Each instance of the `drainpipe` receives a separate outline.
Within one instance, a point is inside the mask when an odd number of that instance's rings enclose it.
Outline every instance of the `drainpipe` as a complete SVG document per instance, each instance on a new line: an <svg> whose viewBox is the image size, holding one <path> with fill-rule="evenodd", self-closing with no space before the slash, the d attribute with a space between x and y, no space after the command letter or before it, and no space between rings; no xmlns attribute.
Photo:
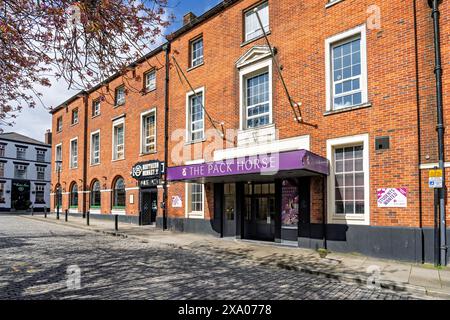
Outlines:
<svg viewBox="0 0 450 320"><path fill-rule="evenodd" d="M443 0L428 0L428 4L432 9L432 13L434 32L435 60L436 91L437 113L438 118L437 121L438 143L439 161L439 168L443 170L444 174L443 184L443 188L439 189L438 194L440 214L439 216L440 220L439 226L440 228L440 265L447 265L446 227L446 216L445 195L446 193L444 165L445 161L444 140L444 133L445 129L443 119L443 100L442 77L442 67L440 41L440 33L439 16L440 18L439 5Z"/></svg>
<svg viewBox="0 0 450 320"><path fill-rule="evenodd" d="M87 141L88 137L87 130L88 118L89 106L88 102L89 100L89 96L87 92L84 92L84 98L83 96L84 102L85 111L84 114L84 130L83 137L84 135L83 154L84 154L83 161L83 176L82 191L83 189L82 198L83 203L82 206L82 212L83 218L85 218L87 209L86 203L87 175Z"/></svg>
<svg viewBox="0 0 450 320"><path fill-rule="evenodd" d="M169 90L170 68L170 41L164 45L165 57L165 92L164 90L165 98L165 118L164 139L165 143L164 148L164 167L165 173L164 173L163 196L163 230L167 230L167 222L168 200L168 184L167 177L169 145Z"/></svg>

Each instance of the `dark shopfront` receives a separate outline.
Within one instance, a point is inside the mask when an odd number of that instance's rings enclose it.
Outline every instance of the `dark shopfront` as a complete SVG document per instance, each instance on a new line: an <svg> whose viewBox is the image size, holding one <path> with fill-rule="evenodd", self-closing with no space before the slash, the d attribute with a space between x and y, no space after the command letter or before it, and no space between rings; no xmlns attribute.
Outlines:
<svg viewBox="0 0 450 320"><path fill-rule="evenodd" d="M168 172L169 180L176 181L199 182L214 185L214 225L222 237L236 237L242 239L246 239L288 243L297 245L302 237L310 235L310 177L315 176L321 176L324 180L329 173L328 160L304 150L271 155L263 155L203 164L181 167L169 168Z"/></svg>
<svg viewBox="0 0 450 320"><path fill-rule="evenodd" d="M158 189L157 187L160 183L161 174L164 172L164 165L159 161L150 161L136 164L132 170L132 175L138 182L140 191L139 196L139 209L140 213L139 218L140 225L153 225L156 221L158 206Z"/></svg>

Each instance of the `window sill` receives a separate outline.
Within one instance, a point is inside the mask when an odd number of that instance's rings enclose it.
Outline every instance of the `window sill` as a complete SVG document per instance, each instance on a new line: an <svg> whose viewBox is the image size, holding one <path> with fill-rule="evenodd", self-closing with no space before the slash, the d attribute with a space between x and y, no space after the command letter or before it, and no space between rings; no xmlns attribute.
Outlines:
<svg viewBox="0 0 450 320"><path fill-rule="evenodd" d="M325 8L329 8L343 1L344 0L336 0L332 1L326 4L325 7Z"/></svg>
<svg viewBox="0 0 450 320"><path fill-rule="evenodd" d="M141 157L157 154L158 152L156 151L151 151L153 152L144 153L140 153L139 156Z"/></svg>
<svg viewBox="0 0 450 320"><path fill-rule="evenodd" d="M100 161L99 163L91 164L90 163L90 167L96 167L101 165Z"/></svg>
<svg viewBox="0 0 450 320"><path fill-rule="evenodd" d="M261 39L264 38L264 34L261 35L255 38L248 40L244 41L240 46L242 47L246 46L251 43ZM265 33L267 34L265 35L270 35L271 33L271 31L269 31Z"/></svg>
<svg viewBox="0 0 450 320"><path fill-rule="evenodd" d="M201 64L194 66L189 67L186 71L189 72L198 68L202 67L205 63L203 61Z"/></svg>
<svg viewBox="0 0 450 320"><path fill-rule="evenodd" d="M185 142L185 146L192 145L194 144L203 143L207 141L206 139L200 139L202 140L198 139L200 140L187 141Z"/></svg>
<svg viewBox="0 0 450 320"><path fill-rule="evenodd" d="M360 105L344 108L341 109L328 111L324 113L324 116L327 116L336 114L343 113L355 110L363 109L372 107L372 105L369 101L369 103L365 103Z"/></svg>
<svg viewBox="0 0 450 320"><path fill-rule="evenodd" d="M370 225L370 222L365 219L368 218L362 215L354 216L338 216L335 214L331 217L331 221L329 223L335 224L350 225Z"/></svg>
<svg viewBox="0 0 450 320"><path fill-rule="evenodd" d="M116 104L115 103L114 108L122 107L121 106L125 105L125 102L120 103Z"/></svg>
<svg viewBox="0 0 450 320"><path fill-rule="evenodd" d="M74 167L71 167L70 170L77 170L78 168L78 166Z"/></svg>
<svg viewBox="0 0 450 320"><path fill-rule="evenodd" d="M142 96L146 95L152 92L156 91L156 87L152 89L150 89L144 88L142 91Z"/></svg>
<svg viewBox="0 0 450 320"><path fill-rule="evenodd" d="M121 158L123 159L113 159L112 162L116 162L125 161L125 158Z"/></svg>
<svg viewBox="0 0 450 320"><path fill-rule="evenodd" d="M204 219L204 213L196 213L192 212L194 213L188 213L187 216L188 219Z"/></svg>
<svg viewBox="0 0 450 320"><path fill-rule="evenodd" d="M75 122L77 123L72 123L70 127L73 127L79 124L79 122Z"/></svg>
<svg viewBox="0 0 450 320"><path fill-rule="evenodd" d="M90 118L95 119L101 116L101 114L96 114L98 115L94 115Z"/></svg>

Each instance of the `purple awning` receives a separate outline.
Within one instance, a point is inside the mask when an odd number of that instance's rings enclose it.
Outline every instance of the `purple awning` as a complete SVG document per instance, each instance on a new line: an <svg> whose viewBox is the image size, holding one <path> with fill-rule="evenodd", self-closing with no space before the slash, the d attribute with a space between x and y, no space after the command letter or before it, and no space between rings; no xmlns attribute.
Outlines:
<svg viewBox="0 0 450 320"><path fill-rule="evenodd" d="M213 162L173 167L168 168L167 173L167 177L168 181L184 181L208 178L221 177L226 177L242 175L253 175L257 174L267 176L275 176L285 171L292 171L301 170L322 175L329 175L329 163L327 159L305 150L294 151L277 153L244 157Z"/></svg>

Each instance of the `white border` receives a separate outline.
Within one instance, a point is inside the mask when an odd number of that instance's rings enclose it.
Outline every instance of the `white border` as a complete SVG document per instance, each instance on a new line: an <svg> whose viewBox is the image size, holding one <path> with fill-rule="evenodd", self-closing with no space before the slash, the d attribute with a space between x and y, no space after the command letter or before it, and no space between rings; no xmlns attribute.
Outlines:
<svg viewBox="0 0 450 320"><path fill-rule="evenodd" d="M112 162L125 160L126 156L126 133L125 128L126 130L125 121L125 117L123 116L113 121L112 124ZM123 153L124 151L124 157L119 159L115 159L114 154L115 149L114 140L114 128L119 125L123 124L123 133L124 137L123 138L124 144L124 148Z"/></svg>
<svg viewBox="0 0 450 320"><path fill-rule="evenodd" d="M61 165L60 169L62 172L62 165L63 153L62 142L56 145L55 146L55 152L54 157L55 155L54 165L54 169L56 173L57 170L57 151L58 147L61 147Z"/></svg>
<svg viewBox="0 0 450 320"><path fill-rule="evenodd" d="M193 211L189 212L189 204L191 197L189 190L189 185L193 184L194 183L185 183L185 217L191 219L204 219L205 215L205 184L201 184L202 186L202 208L203 210L201 212L197 211L193 212ZM200 183L196 183L194 184L199 184Z"/></svg>
<svg viewBox="0 0 450 320"><path fill-rule="evenodd" d="M246 66L244 65L239 71L239 89L240 91L239 96L240 105L239 109L240 117L239 130L248 130L246 123L246 102L245 104L246 96L246 89L245 80L250 76L256 75L264 72L264 69L268 69L269 75L269 102L270 106L269 117L269 124L272 125L273 123L273 82L272 59L266 58L265 60L252 64ZM252 128L249 130L254 130L259 128Z"/></svg>
<svg viewBox="0 0 450 320"><path fill-rule="evenodd" d="M364 134L360 135L350 136L327 140L327 158L330 162L330 174L327 179L327 219L329 224L338 224L361 225L370 225L370 155L369 134ZM362 142L364 147L363 154L364 186L364 191L365 215L345 215L337 216L334 212L334 190L335 186L334 163L334 153L333 151L335 147L342 147L354 145Z"/></svg>
<svg viewBox="0 0 450 320"><path fill-rule="evenodd" d="M96 166L101 164L101 130L99 129L90 133L90 166ZM99 162L97 163L93 163L93 152L92 145L93 147L92 139L93 135L94 135L97 134L99 135Z"/></svg>
<svg viewBox="0 0 450 320"><path fill-rule="evenodd" d="M69 142L69 168L72 169L78 169L79 151L78 136L74 138L72 138ZM72 166L72 142L76 140L77 142L77 164L76 166Z"/></svg>
<svg viewBox="0 0 450 320"><path fill-rule="evenodd" d="M186 94L186 135L185 142L188 143L194 143L202 141L205 137L205 110L206 108L205 103L206 93L205 88L204 86L189 92L187 93ZM203 118L203 139L201 140L192 140L191 138L190 129L191 125L190 116L190 98L196 94L200 93L201 92L202 94L202 105L204 109L202 110Z"/></svg>
<svg viewBox="0 0 450 320"><path fill-rule="evenodd" d="M367 48L366 29L366 25L364 24L331 37L327 38L325 41L325 61L326 83L326 111L332 111L332 92L333 80L331 67L332 65L331 58L331 54L332 46L342 41L344 41L359 34L361 38L361 78L362 100L361 105L368 104L368 87L367 64Z"/></svg>
<svg viewBox="0 0 450 320"><path fill-rule="evenodd" d="M140 115L140 153L141 155L145 155L157 152L157 131L158 133L157 126L157 111L156 107L153 108L147 111L142 112ZM147 153L144 152L143 139L143 131L144 129L143 124L143 120L145 116L149 115L154 112L155 118L155 148L153 152Z"/></svg>

